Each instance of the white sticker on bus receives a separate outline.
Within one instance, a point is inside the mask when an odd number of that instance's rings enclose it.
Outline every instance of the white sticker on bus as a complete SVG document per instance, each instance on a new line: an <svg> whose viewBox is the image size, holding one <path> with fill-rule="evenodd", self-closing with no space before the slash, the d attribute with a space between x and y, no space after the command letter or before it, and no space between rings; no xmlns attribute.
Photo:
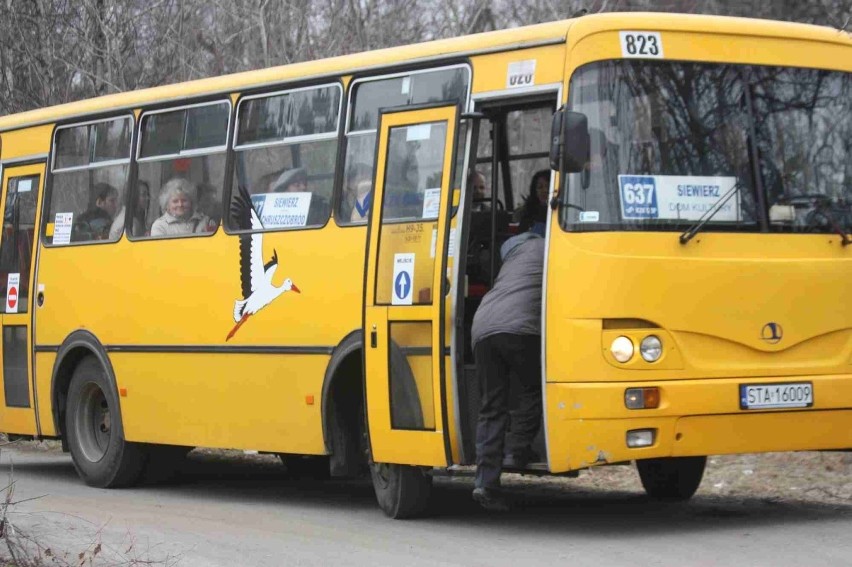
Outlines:
<svg viewBox="0 0 852 567"><path fill-rule="evenodd" d="M662 40L660 32L624 31L619 32L622 56L625 58L664 58Z"/></svg>
<svg viewBox="0 0 852 567"><path fill-rule="evenodd" d="M308 192L286 192L284 193L263 193L252 195L252 203L259 216L264 228L277 228L304 227L307 223L312 193Z"/></svg>
<svg viewBox="0 0 852 567"><path fill-rule="evenodd" d="M455 252L455 247L456 229L451 227L450 231L447 255L449 257L453 257ZM430 248L430 258L435 258L436 254L437 236L437 229L432 229L432 236Z"/></svg>
<svg viewBox="0 0 852 567"><path fill-rule="evenodd" d="M18 181L17 188L18 193L30 192L32 189L32 179L23 179Z"/></svg>
<svg viewBox="0 0 852 567"><path fill-rule="evenodd" d="M394 265L392 285L392 305L413 305L413 281L415 258L415 253L398 253L394 255Z"/></svg>
<svg viewBox="0 0 852 567"><path fill-rule="evenodd" d="M618 175L622 219L697 220L715 205L721 201L723 197L736 183L736 177ZM742 221L742 213L739 199L732 196L713 217L713 221Z"/></svg>
<svg viewBox="0 0 852 567"><path fill-rule="evenodd" d="M7 283L6 308L6 313L17 313L18 311L20 288L20 273L9 273Z"/></svg>
<svg viewBox="0 0 852 567"><path fill-rule="evenodd" d="M424 194L423 205L421 218L426 219L434 219L439 216L441 192L441 188L431 188L425 189Z"/></svg>
<svg viewBox="0 0 852 567"><path fill-rule="evenodd" d="M73 212L58 212L55 216L53 235L53 239L52 243L55 245L60 245L69 244L71 241L71 236L73 221Z"/></svg>
<svg viewBox="0 0 852 567"><path fill-rule="evenodd" d="M420 125L408 126L406 134L406 142L428 140L431 136L431 124L418 124Z"/></svg>
<svg viewBox="0 0 852 567"><path fill-rule="evenodd" d="M506 88L515 88L531 86L535 84L535 80L536 60L527 60L512 62L508 64Z"/></svg>

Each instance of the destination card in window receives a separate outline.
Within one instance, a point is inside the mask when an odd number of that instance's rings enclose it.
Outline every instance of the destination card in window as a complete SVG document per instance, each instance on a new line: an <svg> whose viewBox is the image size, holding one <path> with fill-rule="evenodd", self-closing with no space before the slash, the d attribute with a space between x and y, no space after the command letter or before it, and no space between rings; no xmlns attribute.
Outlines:
<svg viewBox="0 0 852 567"><path fill-rule="evenodd" d="M252 195L252 202L264 228L290 228L306 226L309 212L312 193L308 192L286 192L282 193L269 193Z"/></svg>
<svg viewBox="0 0 852 567"><path fill-rule="evenodd" d="M684 220L694 221L700 218L717 204L736 183L736 177L619 175L619 197L623 219ZM713 222L733 222L742 220L742 213L738 196L734 196L725 202L713 217Z"/></svg>

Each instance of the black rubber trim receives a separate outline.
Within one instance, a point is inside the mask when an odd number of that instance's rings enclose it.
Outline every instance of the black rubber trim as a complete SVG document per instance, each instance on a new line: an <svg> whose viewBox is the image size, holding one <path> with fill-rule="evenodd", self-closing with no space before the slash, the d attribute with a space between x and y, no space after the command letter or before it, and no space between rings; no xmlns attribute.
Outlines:
<svg viewBox="0 0 852 567"><path fill-rule="evenodd" d="M50 395L55 431L62 432L61 417L59 411L59 402L56 384L57 375L62 364L68 354L77 349L84 349L97 358L105 372L111 389L111 393L115 400L119 400L114 371L106 351L96 336L87 330L78 330L73 332L65 339L61 345L51 345L49 351L35 347L35 352L58 352L57 356L54 361L51 379ZM63 450L65 447L65 439L63 435Z"/></svg>
<svg viewBox="0 0 852 567"><path fill-rule="evenodd" d="M443 430L443 439L447 465L453 464L452 450L449 425L447 383L448 377L446 365L447 356L451 351L451 345L446 344L446 311L448 292L445 288L449 251L449 239L453 216L452 212L453 202L453 181L456 177L456 160L459 138L458 133L464 108L461 104L456 104L454 134L450 142L452 144L450 166L450 181L449 192L445 222L443 243L441 248L442 252L436 261L440 263L440 274L445 274L442 278L440 287L437 291L439 311L439 352L443 352L444 356L439 356L439 377L440 402L442 411L441 419ZM458 220L461 225L459 231L464 229L464 218ZM466 181L462 179L462 184Z"/></svg>
<svg viewBox="0 0 852 567"><path fill-rule="evenodd" d="M331 388L334 382L334 378L343 361L352 354L360 350L361 368L363 374L364 368L364 346L362 329L351 331L333 350L332 355L324 375L320 404L321 404L323 439L327 451L331 454L331 446L329 441L331 432L330 415L328 404ZM364 385L362 379L362 392Z"/></svg>

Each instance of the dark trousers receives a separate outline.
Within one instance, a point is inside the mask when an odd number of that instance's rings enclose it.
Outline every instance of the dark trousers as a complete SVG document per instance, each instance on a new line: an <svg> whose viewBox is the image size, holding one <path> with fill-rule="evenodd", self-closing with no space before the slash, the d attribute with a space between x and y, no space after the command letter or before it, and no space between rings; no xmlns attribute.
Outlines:
<svg viewBox="0 0 852 567"><path fill-rule="evenodd" d="M476 345L474 351L481 397L476 436L476 487L499 488L505 438L505 454L518 454L530 451L532 442L538 431L541 421L541 336L500 333L481 339ZM519 397L517 410L509 414L510 376L516 376L519 381ZM511 428L506 433L511 420Z"/></svg>

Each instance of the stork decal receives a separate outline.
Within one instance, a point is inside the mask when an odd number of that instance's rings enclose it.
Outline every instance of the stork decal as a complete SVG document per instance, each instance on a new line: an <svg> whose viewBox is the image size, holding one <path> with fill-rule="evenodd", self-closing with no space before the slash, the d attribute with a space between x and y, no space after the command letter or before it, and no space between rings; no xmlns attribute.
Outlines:
<svg viewBox="0 0 852 567"><path fill-rule="evenodd" d="M272 258L264 265L262 261L263 245L263 232L240 235L240 273L243 299L235 301L233 314L236 324L226 337L226 341L230 340L251 315L256 313L286 292L293 291L300 293L299 289L288 277L280 287L271 284L278 265L277 251L273 250ZM240 186L231 206L231 214L238 227L258 231L264 228L252 204L251 199L245 187Z"/></svg>

